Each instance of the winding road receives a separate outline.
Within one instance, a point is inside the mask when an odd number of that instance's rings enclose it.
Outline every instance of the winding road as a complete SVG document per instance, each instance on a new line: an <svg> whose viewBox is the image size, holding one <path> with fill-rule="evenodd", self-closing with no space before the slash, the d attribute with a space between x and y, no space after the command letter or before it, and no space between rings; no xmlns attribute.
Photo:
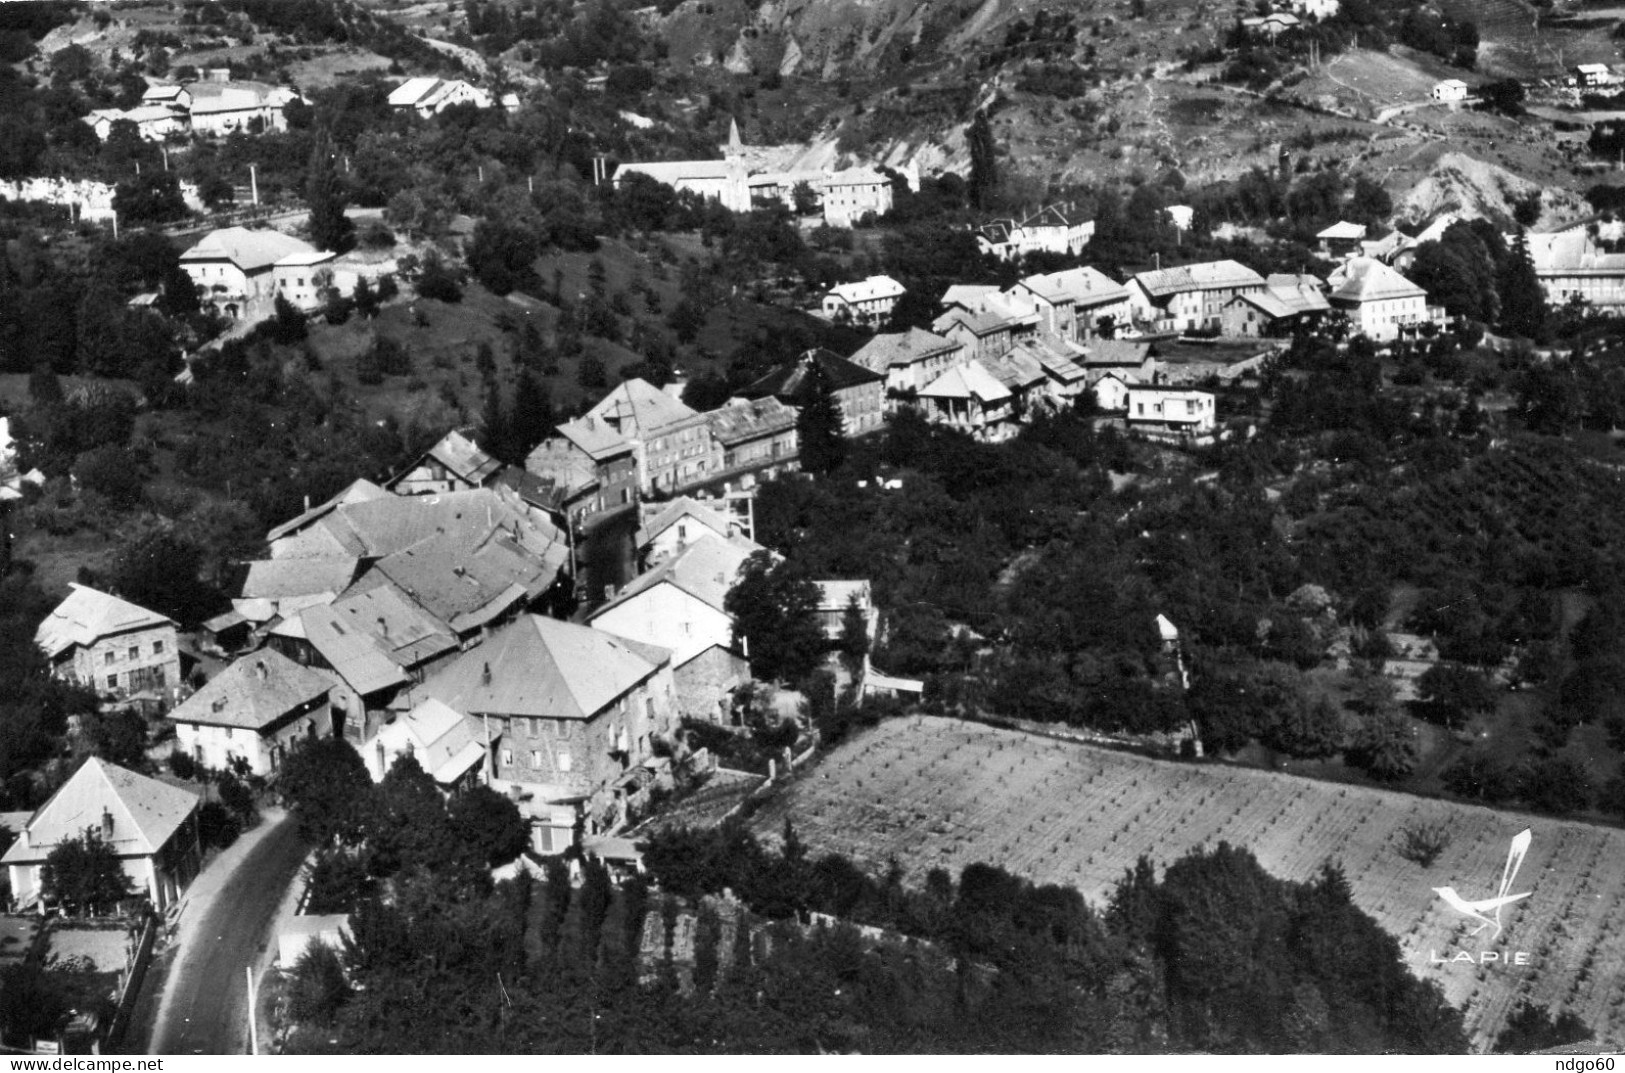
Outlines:
<svg viewBox="0 0 1625 1073"><path fill-rule="evenodd" d="M293 820L284 815L268 821L246 853L232 863L221 858L214 865L228 865L212 890L208 875L201 876L189 894L191 920L183 912L174 959L165 977L150 1049L154 1054L240 1054L248 1051L246 966L260 967L273 937L269 934L277 911L307 852Z"/></svg>

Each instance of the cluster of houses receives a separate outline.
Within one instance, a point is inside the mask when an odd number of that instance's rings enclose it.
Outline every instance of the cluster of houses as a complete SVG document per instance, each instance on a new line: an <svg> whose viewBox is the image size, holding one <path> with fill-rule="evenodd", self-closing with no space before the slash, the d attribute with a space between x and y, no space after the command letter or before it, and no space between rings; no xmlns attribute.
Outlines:
<svg viewBox="0 0 1625 1073"><path fill-rule="evenodd" d="M668 780L682 718L730 722L735 691L752 677L726 598L747 558L760 551L731 512L688 497L638 505L636 538L641 574L575 623L545 613L571 562L570 535L516 487L536 488L454 431L383 486L362 480L268 532L264 558L240 564L231 611L203 623L196 644L232 661L193 692L182 690L182 638L174 620L81 584L41 623L35 639L57 673L120 701L179 701L163 715L175 732L175 748L208 769L242 768L271 779L304 739L334 737L353 747L374 779L381 779L399 756L412 755L447 794L484 783L512 797L530 822L535 853L560 853L586 836L619 826L649 787ZM39 866L54 846L98 821L136 879L162 909L196 871L195 794L92 760L35 815L8 856L14 896L25 905L39 896ZM821 582L820 624L833 637L851 600L874 622L867 581Z"/></svg>
<svg viewBox="0 0 1625 1073"><path fill-rule="evenodd" d="M484 110L498 106L509 112L517 111L521 103L518 94L511 92L497 96L487 90L462 80L423 76L410 79L394 89L388 96L388 103L391 109L398 112L410 111L423 119L429 119L454 106L465 105Z"/></svg>
<svg viewBox="0 0 1625 1073"><path fill-rule="evenodd" d="M207 69L199 80L183 84L149 84L137 106L130 109L97 109L83 119L104 142L118 122L131 122L140 138L154 142L191 134L216 136L239 132L286 130L285 107L294 100L306 100L293 88L248 81L232 81L229 69Z"/></svg>
<svg viewBox="0 0 1625 1073"><path fill-rule="evenodd" d="M711 160L622 163L610 180L618 189L631 175L641 175L681 192L691 192L718 202L733 212L747 212L765 204L778 203L794 209L797 187L806 187L813 194L826 225L847 228L867 216L882 216L892 208L893 192L889 176L870 168L783 170L753 170L735 122L731 122L728 142L721 148L722 160ZM911 185L917 186L917 172L910 171Z"/></svg>

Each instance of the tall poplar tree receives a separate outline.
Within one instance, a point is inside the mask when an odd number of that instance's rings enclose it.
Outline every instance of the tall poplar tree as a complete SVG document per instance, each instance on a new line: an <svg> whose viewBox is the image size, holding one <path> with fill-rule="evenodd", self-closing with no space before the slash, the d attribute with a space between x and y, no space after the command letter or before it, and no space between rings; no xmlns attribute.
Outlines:
<svg viewBox="0 0 1625 1073"><path fill-rule="evenodd" d="M347 199L343 183L338 173L336 157L328 130L321 128L316 134L307 173L306 198L309 209L309 226L312 242L320 249L341 253L348 252L355 244L353 224L344 213Z"/></svg>

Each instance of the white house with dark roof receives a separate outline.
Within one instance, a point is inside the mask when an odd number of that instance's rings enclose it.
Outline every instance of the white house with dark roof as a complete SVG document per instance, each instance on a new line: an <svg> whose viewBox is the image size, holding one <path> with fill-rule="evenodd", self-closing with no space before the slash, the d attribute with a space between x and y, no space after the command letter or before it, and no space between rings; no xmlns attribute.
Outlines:
<svg viewBox="0 0 1625 1073"><path fill-rule="evenodd" d="M278 769L292 747L302 739L331 736L330 680L310 668L303 667L273 649L264 649L242 656L166 716L176 728L178 748L209 769L227 770L234 759L245 760L253 773L265 777Z"/></svg>
<svg viewBox="0 0 1625 1073"><path fill-rule="evenodd" d="M251 229L235 226L213 231L180 255L180 265L199 289L201 299L228 317L255 319L269 315L275 297L280 292L279 279L287 278L277 267L287 258L287 268L294 281L313 279L320 263L303 266L292 262L305 262L321 253L304 240L270 229Z"/></svg>
<svg viewBox="0 0 1625 1073"><path fill-rule="evenodd" d="M464 652L426 682L423 692L471 719L488 757L487 780L497 790L530 796L523 806L536 820L533 849L554 854L569 847L573 820L560 827L558 805L587 818L591 826L613 821L618 785L632 770L654 760L655 741L669 738L677 726L677 708L669 650L591 628L528 614L502 628L478 647Z"/></svg>
<svg viewBox="0 0 1625 1073"><path fill-rule="evenodd" d="M89 830L115 851L134 895L145 895L160 913L172 906L200 870L201 854L196 815L201 802L197 793L127 770L92 756L31 816L0 861L7 867L12 898L25 909L39 904L43 890L42 869L50 853L63 843L79 839Z"/></svg>
<svg viewBox="0 0 1625 1073"><path fill-rule="evenodd" d="M708 533L683 548L679 553L635 579L587 619L592 627L669 650L679 709L683 716L718 721L727 713L732 692L750 678L748 662L734 633L734 621L724 602L752 550Z"/></svg>
<svg viewBox="0 0 1625 1073"><path fill-rule="evenodd" d="M1446 316L1441 308L1428 305L1426 292L1385 263L1357 256L1335 270L1328 279L1329 292L1327 299L1332 308L1348 316L1354 333L1363 334L1375 342L1386 343L1415 332L1427 324L1443 325Z"/></svg>
<svg viewBox="0 0 1625 1073"><path fill-rule="evenodd" d="M71 593L38 625L34 642L45 653L55 675L114 696L164 692L178 686L181 680L176 623L167 617L107 593L76 583L70 583Z"/></svg>
<svg viewBox="0 0 1625 1073"><path fill-rule="evenodd" d="M1217 329L1223 306L1237 295L1262 291L1266 285L1265 279L1257 273L1233 260L1222 260L1138 273L1128 281L1129 301L1134 321L1159 332L1181 332Z"/></svg>

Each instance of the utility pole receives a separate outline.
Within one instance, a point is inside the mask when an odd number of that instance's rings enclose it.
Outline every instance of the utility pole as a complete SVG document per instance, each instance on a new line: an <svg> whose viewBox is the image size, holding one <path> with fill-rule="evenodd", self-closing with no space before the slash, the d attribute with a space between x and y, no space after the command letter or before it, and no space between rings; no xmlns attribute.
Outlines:
<svg viewBox="0 0 1625 1073"><path fill-rule="evenodd" d="M259 204L257 186L257 172L256 165L250 163L251 191L252 204L257 208Z"/></svg>
<svg viewBox="0 0 1625 1073"><path fill-rule="evenodd" d="M258 1055L257 1028L256 989L252 964L244 967L245 968L248 991L248 1013L251 1055Z"/></svg>

